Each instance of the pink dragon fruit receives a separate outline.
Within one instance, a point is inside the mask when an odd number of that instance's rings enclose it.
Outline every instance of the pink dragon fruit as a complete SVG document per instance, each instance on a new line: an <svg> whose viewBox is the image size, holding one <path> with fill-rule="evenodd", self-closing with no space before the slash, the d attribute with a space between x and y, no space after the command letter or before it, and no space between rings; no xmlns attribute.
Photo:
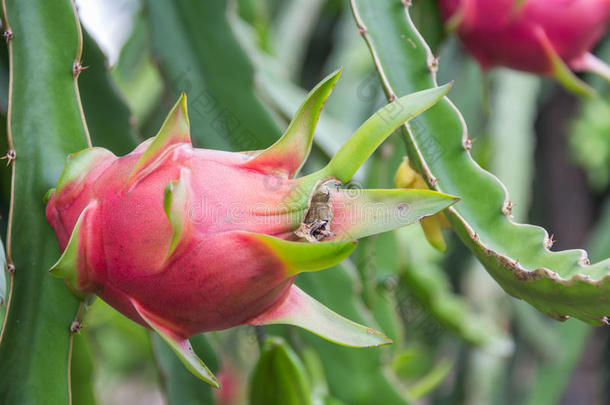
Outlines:
<svg viewBox="0 0 610 405"><path fill-rule="evenodd" d="M607 66L589 52L605 33L610 19L610 0L438 0L443 18L451 26L457 28L457 32L462 41L484 69L496 66L504 66L523 71L547 75L554 75L567 87L574 90L583 89L584 84L579 82L569 69L580 70L591 70L610 79L610 72Z"/></svg>
<svg viewBox="0 0 610 405"><path fill-rule="evenodd" d="M228 328L243 324L258 325L280 323L300 326L335 342L356 347L377 346L391 342L383 334L349 321L324 307L293 284L297 273L330 267L349 256L355 247L355 239L408 224L445 208L457 200L453 197L430 191L398 190L344 190L336 186L348 181L363 162L394 129L444 96L450 86L440 87L404 97L385 107L367 121L322 171L300 178L295 176L309 152L318 116L340 73L335 72L313 89L281 139L265 151L236 153L193 148L190 141L185 95L176 103L156 137L141 144L130 154L119 158L103 148L92 148L70 155L56 188L49 193L46 215L55 232L63 255L50 271L54 275L65 278L70 289L83 299L97 295L129 318L157 332L172 348L192 373L216 386L218 381L191 349L188 338L197 333Z"/></svg>

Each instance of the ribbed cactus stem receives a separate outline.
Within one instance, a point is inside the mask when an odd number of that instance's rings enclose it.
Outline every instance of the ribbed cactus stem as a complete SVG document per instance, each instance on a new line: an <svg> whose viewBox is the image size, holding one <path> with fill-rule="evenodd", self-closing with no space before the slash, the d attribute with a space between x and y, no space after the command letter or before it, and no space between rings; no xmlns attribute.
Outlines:
<svg viewBox="0 0 610 405"><path fill-rule="evenodd" d="M596 324L606 323L610 307L607 297L610 292L610 259L591 265L585 251L579 250L552 252L548 249L550 238L544 229L532 225L516 224L511 217L513 204L504 185L494 176L477 165L470 155L471 143L464 119L454 104L446 98L405 126L404 136L410 160L432 189L460 196L462 201L445 211L456 233L496 280L509 294L527 301L547 315L559 320L575 317L586 322ZM368 0L352 0L351 4L356 23L369 48L386 94L390 97L409 93L436 85L436 60L430 49L410 18L410 2L397 0L384 2Z"/></svg>
<svg viewBox="0 0 610 405"><path fill-rule="evenodd" d="M11 167L11 195L6 243L9 280L6 314L0 335L0 361L3 377L0 382L0 398L7 403L70 403L70 354L72 345L71 330L78 303L61 282L57 283L43 271L56 257L58 248L44 218L42 197L56 181L67 154L88 146L90 142L78 96L78 76L82 50L82 37L74 3L69 0L60 0L52 2L35 0L26 2L11 0L3 0L4 36L8 43L9 71L9 86L7 120L8 150L5 158Z"/></svg>

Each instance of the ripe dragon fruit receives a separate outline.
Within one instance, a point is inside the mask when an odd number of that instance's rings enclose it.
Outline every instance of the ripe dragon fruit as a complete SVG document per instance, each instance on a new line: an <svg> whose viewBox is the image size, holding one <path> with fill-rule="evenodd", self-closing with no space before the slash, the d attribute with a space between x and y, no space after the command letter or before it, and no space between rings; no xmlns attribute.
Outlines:
<svg viewBox="0 0 610 405"><path fill-rule="evenodd" d="M295 177L310 150L315 126L324 103L339 76L338 70L312 90L281 138L265 151L234 153L192 147L184 93L169 114L158 134L121 158L102 148L89 148L70 156L55 189L49 191L46 215L57 236L63 254L49 272L65 279L69 288L83 300L96 295L134 321L159 333L193 374L217 387L219 382L192 350L187 338L202 332L224 329L243 324L258 325L282 323L299 326L332 341L360 348L392 343L384 334L350 321L328 309L293 284L298 272L321 270L343 261L355 249L355 239L400 227L442 210L458 200L454 197L432 191L410 190L349 190L340 188L394 129L444 96L450 85L408 95L386 106L364 123L324 169L307 176Z"/></svg>
<svg viewBox="0 0 610 405"><path fill-rule="evenodd" d="M606 64L589 52L599 39L605 34L610 18L610 0L439 0L440 9L443 18L451 28L455 28L463 43L485 70L495 66L504 66L523 71L554 76L569 89L581 93L590 91L570 70L595 72L610 80L610 70Z"/></svg>

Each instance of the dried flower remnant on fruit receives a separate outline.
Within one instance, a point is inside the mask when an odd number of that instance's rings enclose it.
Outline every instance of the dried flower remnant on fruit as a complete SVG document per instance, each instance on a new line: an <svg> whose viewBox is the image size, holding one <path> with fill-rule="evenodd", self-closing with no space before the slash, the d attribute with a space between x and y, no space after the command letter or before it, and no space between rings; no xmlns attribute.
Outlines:
<svg viewBox="0 0 610 405"><path fill-rule="evenodd" d="M338 189L341 183L336 180L323 180L319 186L315 187L310 199L303 221L295 233L299 237L304 238L311 242L315 242L320 241L327 237L334 236L330 228L333 217L331 188Z"/></svg>

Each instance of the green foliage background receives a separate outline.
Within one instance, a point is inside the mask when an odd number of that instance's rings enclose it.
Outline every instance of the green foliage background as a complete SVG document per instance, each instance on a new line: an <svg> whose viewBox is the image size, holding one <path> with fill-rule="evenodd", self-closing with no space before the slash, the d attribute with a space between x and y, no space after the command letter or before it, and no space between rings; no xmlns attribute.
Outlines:
<svg viewBox="0 0 610 405"><path fill-rule="evenodd" d="M218 392L189 374L160 340L98 300L81 316L78 302L45 271L60 254L51 230L43 216L42 194L55 184L67 154L86 147L88 130L93 144L124 154L155 133L181 90L188 93L194 143L199 147L229 150L254 150L267 147L278 138L309 90L322 78L342 65L344 72L325 108L317 128L314 150L305 171L318 170L367 117L387 102L372 59L346 0L137 1L109 2L106 7L117 15L129 10L130 29L117 60L110 68L92 33L83 30L82 64L88 67L79 76L80 100L87 126L83 126L71 69L79 48L78 29L70 0L5 0L6 14L13 34L12 145L6 135L9 98L9 58L6 46L0 47L0 111L3 149L16 148L12 252L15 276L0 270L0 318L4 318L9 291L13 296L0 351L0 404L149 404L389 404L505 404L608 403L607 387L610 335L606 328L594 328L574 320L558 324L529 305L506 295L453 232L445 231L449 249L444 255L430 246L418 225L363 240L352 258L331 269L298 277L297 284L328 307L357 322L378 327L394 340L395 345L378 349L352 349L334 345L306 332L288 327L243 327L197 336L192 344L226 388ZM474 143L471 151L477 163L500 178L510 192L515 220L542 225L554 233L559 249L589 246L592 261L605 259L610 251L610 119L607 84L585 77L601 97L584 101L568 94L552 81L500 68L485 76L455 38L446 35L432 0L414 0L409 14L439 60L438 83L456 81L450 97L462 113ZM391 188L394 172L408 151L398 131L382 146L356 178L353 187ZM392 53L391 44L406 34L386 21L368 34ZM4 230L9 216L11 170L0 168L0 208ZM368 23L367 7L382 3L404 23L401 1L354 1ZM596 51L604 60L610 56L610 42L607 38ZM76 316L85 328L72 337L69 328ZM401 86L402 65L392 64L396 85ZM414 75L419 71L406 63L404 69Z"/></svg>

